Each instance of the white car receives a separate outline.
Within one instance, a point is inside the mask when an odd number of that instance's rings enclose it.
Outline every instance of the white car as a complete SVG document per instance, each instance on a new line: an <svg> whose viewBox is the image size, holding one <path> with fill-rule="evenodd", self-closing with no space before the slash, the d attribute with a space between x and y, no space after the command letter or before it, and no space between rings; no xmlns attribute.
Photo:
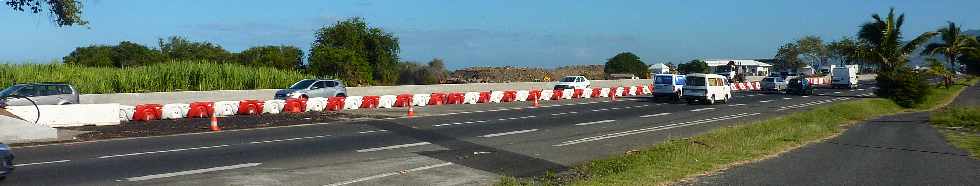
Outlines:
<svg viewBox="0 0 980 186"><path fill-rule="evenodd" d="M567 76L560 79L560 81L555 85L554 89L582 89L589 88L591 87L590 82L588 79L583 76Z"/></svg>
<svg viewBox="0 0 980 186"><path fill-rule="evenodd" d="M654 99L668 98L673 101L680 101L683 96L683 88L686 83L686 75L666 74L656 74L654 77Z"/></svg>
<svg viewBox="0 0 980 186"><path fill-rule="evenodd" d="M728 103L732 97L730 87L725 76L714 74L689 74L686 78L686 83L683 94L688 103L693 103L696 101L700 101L706 104L713 104L717 102Z"/></svg>

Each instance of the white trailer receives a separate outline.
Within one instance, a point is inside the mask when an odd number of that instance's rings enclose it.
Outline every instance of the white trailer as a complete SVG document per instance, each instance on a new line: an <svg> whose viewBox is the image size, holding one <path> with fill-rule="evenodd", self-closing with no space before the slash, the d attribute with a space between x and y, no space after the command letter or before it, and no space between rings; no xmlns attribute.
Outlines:
<svg viewBox="0 0 980 186"><path fill-rule="evenodd" d="M857 73L859 70L859 65L846 65L844 66L837 66L832 69L831 81L831 85L835 88L858 88L858 80Z"/></svg>

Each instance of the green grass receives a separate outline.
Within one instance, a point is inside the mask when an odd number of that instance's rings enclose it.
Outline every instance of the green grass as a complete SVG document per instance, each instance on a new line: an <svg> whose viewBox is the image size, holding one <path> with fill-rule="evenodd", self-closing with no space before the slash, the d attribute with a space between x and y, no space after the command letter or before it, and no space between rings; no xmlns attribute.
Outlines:
<svg viewBox="0 0 980 186"><path fill-rule="evenodd" d="M975 106L971 107L954 107L944 108L936 111L931 115L930 120L931 123L938 126L941 132L951 144L967 151L975 158L980 158L980 107Z"/></svg>
<svg viewBox="0 0 980 186"><path fill-rule="evenodd" d="M146 92L181 91L227 90L283 88L301 79L313 77L296 71L275 69L266 67L251 67L235 64L221 64L196 61L174 61L132 68L108 68L84 67L60 64L0 64L0 86L5 87L17 83L46 82L67 82L73 85L82 93L90 94L95 93L123 93Z"/></svg>
<svg viewBox="0 0 980 186"><path fill-rule="evenodd" d="M641 150L637 153L612 157L605 159L595 160L573 167L569 177L547 176L535 178L519 178L505 177L500 180L499 185L555 185L559 184L580 185L664 185L694 175L721 169L739 162L753 161L841 133L848 125L873 118L905 111L919 111L937 107L951 101L965 86L961 85L948 89L937 89L930 94L926 102L913 109L906 109L887 99L867 99L843 102L814 108L809 111L799 112L779 117L717 129L690 138L669 140ZM974 140L966 142L976 146L979 142ZM963 84L973 84L977 80L969 80Z"/></svg>

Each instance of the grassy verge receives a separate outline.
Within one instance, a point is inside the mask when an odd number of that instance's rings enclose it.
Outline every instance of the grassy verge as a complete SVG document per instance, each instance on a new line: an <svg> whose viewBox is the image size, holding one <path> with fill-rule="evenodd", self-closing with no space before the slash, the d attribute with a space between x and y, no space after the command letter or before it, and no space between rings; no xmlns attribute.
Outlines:
<svg viewBox="0 0 980 186"><path fill-rule="evenodd" d="M980 158L980 107L973 106L975 107L951 107L938 110L931 115L930 120L931 123L938 126L941 132L951 144L967 151L975 158Z"/></svg>
<svg viewBox="0 0 980 186"><path fill-rule="evenodd" d="M554 185L558 184L581 185L663 185L694 175L722 169L735 164L759 159L792 149L820 139L824 139L841 133L848 125L868 119L910 110L917 111L933 108L951 101L966 85L962 85L947 89L937 89L930 94L925 103L913 109L905 109L886 99L867 99L844 102L818 107L811 110L765 120L725 128L721 128L690 138L670 140L629 155L618 156L605 159L591 161L572 168L566 176L556 176L552 174L539 178L502 178L499 185ZM964 83L973 85L975 79Z"/></svg>

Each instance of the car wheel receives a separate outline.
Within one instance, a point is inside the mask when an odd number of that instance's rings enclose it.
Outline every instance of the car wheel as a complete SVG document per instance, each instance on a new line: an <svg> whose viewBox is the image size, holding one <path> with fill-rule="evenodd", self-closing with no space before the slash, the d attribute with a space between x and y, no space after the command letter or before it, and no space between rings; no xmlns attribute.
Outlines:
<svg viewBox="0 0 980 186"><path fill-rule="evenodd" d="M708 99L706 100L706 104L710 105L714 105L715 103L715 96L713 95Z"/></svg>
<svg viewBox="0 0 980 186"><path fill-rule="evenodd" d="M728 104L730 101L730 95L726 95L723 101L724 101L724 104Z"/></svg>

